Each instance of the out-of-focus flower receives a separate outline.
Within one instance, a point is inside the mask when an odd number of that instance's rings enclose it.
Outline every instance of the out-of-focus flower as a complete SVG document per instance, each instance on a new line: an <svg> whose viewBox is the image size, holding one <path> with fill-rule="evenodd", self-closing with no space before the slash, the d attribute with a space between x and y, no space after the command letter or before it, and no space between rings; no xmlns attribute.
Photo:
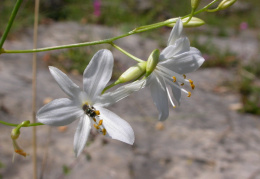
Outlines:
<svg viewBox="0 0 260 179"><path fill-rule="evenodd" d="M182 92L186 93L189 98L191 93L183 88L183 85L189 85L192 89L196 88L191 79L186 79L186 74L192 72L196 70L201 66L204 61L204 59L201 54L200 51L193 47L190 47L190 43L187 37L182 34L183 27L182 20L178 19L172 31L168 40L168 46L163 50L159 56L159 61L156 67L152 73L146 80L146 86L150 87L152 97L155 104L159 112L159 120L162 121L168 118L169 113L168 104L168 97L173 107L176 107L172 99L169 88L170 89L174 98L179 106Z"/></svg>
<svg viewBox="0 0 260 179"><path fill-rule="evenodd" d="M94 5L94 15L98 17L101 15L101 9L100 11L101 7L101 3L100 0L94 0L93 7Z"/></svg>
<svg viewBox="0 0 260 179"><path fill-rule="evenodd" d="M240 24L240 30L246 30L248 27L248 23L247 22L243 22L241 23Z"/></svg>

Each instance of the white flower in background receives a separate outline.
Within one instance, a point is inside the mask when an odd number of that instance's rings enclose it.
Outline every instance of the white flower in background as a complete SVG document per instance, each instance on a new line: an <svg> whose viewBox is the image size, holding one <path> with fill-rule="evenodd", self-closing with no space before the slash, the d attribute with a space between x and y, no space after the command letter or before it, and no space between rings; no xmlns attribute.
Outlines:
<svg viewBox="0 0 260 179"><path fill-rule="evenodd" d="M54 67L49 67L51 73L54 78L63 91L70 97L70 99L66 98L56 99L44 106L38 111L37 116L38 121L44 124L55 126L62 126L67 125L78 119L80 119L74 138L74 151L76 156L78 157L85 145L92 126L97 129L97 131L105 136L130 144L134 144L134 134L133 130L129 124L114 113L107 109L102 108L116 102L121 99L127 96L132 92L140 89L140 83L135 83L118 88L116 91L101 95L102 91L109 81L112 74L113 62L114 62L112 54L109 50L99 50L94 56L85 70L83 76L83 91L62 72L58 69Z"/></svg>
<svg viewBox="0 0 260 179"><path fill-rule="evenodd" d="M181 19L178 19L176 23L171 32L170 36L168 40L168 46L163 50L159 56L159 61L154 70L151 74L146 80L146 86L150 87L152 97L154 102L156 106L159 111L159 120L162 121L168 118L169 113L168 104L168 97L173 107L175 106L170 93L169 88L170 87L172 94L178 105L180 104L181 92L185 92L189 98L191 95L191 93L183 88L183 85L189 85L192 89L196 88L191 79L186 79L186 74L192 72L196 70L201 66L204 61L204 59L201 55L200 51L193 47L190 47L190 43L187 37L182 34L183 26Z"/></svg>

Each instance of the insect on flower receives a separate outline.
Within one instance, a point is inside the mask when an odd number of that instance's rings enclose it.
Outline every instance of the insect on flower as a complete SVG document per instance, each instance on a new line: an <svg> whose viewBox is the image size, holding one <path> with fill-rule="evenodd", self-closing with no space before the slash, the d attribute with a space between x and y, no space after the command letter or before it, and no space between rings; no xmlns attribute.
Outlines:
<svg viewBox="0 0 260 179"><path fill-rule="evenodd" d="M121 141L132 145L134 142L134 133L132 127L127 122L111 111L104 108L122 99L140 88L138 83L131 84L119 88L113 92L106 93L102 95L101 93L111 78L113 65L114 60L112 54L109 50L99 50L94 56L85 70L83 76L83 91L73 82L68 77L68 76L55 67L49 67L51 73L54 78L63 91L70 97L66 98L56 99L42 107L37 113L37 117L38 121L44 124L55 126L62 126L67 125L80 118L74 137L74 151L77 157L81 153L85 145L92 126L100 133L107 137Z"/></svg>

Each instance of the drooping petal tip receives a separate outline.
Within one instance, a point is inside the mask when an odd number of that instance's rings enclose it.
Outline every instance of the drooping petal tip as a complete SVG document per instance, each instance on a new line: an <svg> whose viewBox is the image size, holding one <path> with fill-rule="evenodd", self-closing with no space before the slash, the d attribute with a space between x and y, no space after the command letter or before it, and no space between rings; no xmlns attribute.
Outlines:
<svg viewBox="0 0 260 179"><path fill-rule="evenodd" d="M88 137L89 134L91 129L91 123L89 117L87 115L83 115L85 116L82 116L77 127L74 137L74 152L76 157L78 157L80 155L84 148L86 144Z"/></svg>

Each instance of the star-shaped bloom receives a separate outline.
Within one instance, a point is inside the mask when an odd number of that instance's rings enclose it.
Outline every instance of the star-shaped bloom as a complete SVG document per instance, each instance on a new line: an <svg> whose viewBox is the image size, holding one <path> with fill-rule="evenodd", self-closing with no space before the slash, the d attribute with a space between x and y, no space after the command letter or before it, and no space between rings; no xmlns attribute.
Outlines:
<svg viewBox="0 0 260 179"><path fill-rule="evenodd" d="M101 95L102 91L109 81L112 74L113 62L114 62L112 54L109 50L99 50L94 56L85 70L83 76L83 91L62 72L58 69L54 67L49 67L51 73L54 78L60 87L70 98L62 98L54 100L44 106L38 111L37 116L38 121L44 124L55 126L62 126L67 125L80 118L74 137L74 151L77 158L85 146L89 134L92 127L96 128L97 131L105 136L130 144L134 144L134 134L133 130L129 124L117 115L104 107L116 102L130 94L133 91L137 90L141 85L134 83L125 87L119 87L116 91Z"/></svg>
<svg viewBox="0 0 260 179"><path fill-rule="evenodd" d="M175 25L172 30L169 38L167 47L160 53L159 57L159 61L154 70L151 74L146 80L146 86L149 86L153 100L159 112L159 120L163 121L168 118L169 113L168 104L168 97L173 107L175 107L173 100L170 93L171 88L172 94L178 105L180 104L181 92L187 93L187 96L190 97L191 93L183 88L183 85L189 85L192 89L196 88L191 79L186 79L186 74L192 72L196 70L201 66L204 61L204 59L201 55L200 51L193 47L190 47L190 43L188 38L184 36L182 32L183 26L181 19L178 19Z"/></svg>

